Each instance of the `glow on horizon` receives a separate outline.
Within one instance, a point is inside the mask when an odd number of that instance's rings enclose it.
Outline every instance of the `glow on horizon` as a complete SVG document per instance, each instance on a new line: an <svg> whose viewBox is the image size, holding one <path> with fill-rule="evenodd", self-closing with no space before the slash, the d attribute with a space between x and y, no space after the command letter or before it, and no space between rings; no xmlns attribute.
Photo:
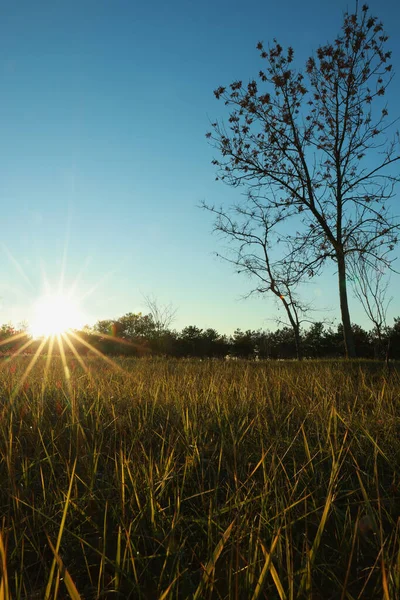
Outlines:
<svg viewBox="0 0 400 600"><path fill-rule="evenodd" d="M33 338L46 338L63 334L73 329L79 329L83 327L84 321L82 313L78 303L69 294L55 293L57 294L48 293L40 298L34 305L34 314L32 322L29 327L29 331Z"/></svg>

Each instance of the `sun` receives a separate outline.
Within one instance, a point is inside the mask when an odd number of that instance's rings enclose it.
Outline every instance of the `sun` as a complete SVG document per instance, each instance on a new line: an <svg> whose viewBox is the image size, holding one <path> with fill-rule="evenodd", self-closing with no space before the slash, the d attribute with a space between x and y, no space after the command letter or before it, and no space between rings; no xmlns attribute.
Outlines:
<svg viewBox="0 0 400 600"><path fill-rule="evenodd" d="M82 317L78 305L68 295L58 294L47 294L39 299L34 307L34 316L30 328L31 335L35 338L45 338L62 334L67 332L72 329L79 329L82 325Z"/></svg>

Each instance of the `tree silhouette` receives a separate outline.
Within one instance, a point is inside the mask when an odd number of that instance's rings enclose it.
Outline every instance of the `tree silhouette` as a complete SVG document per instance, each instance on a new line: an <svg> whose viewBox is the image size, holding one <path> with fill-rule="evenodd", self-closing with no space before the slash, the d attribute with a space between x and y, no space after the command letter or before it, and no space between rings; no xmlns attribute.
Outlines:
<svg viewBox="0 0 400 600"><path fill-rule="evenodd" d="M231 242L229 249L221 258L235 266L239 273L245 273L257 281L256 287L252 289L249 295L256 293L261 294L271 292L279 304L284 309L289 325L293 331L295 341L297 358L302 357L300 328L307 314L311 310L311 306L301 301L297 292L297 288L301 279L295 268L293 252L287 252L284 259L276 257L276 249L279 245L280 240L277 231L278 225L286 218L277 210L273 211L265 208L262 201L255 195L250 192L246 206L237 205L226 210L203 203L203 208L209 211L215 215L214 231L219 232Z"/></svg>
<svg viewBox="0 0 400 600"><path fill-rule="evenodd" d="M362 256L350 262L350 273L352 277L352 284L354 295L358 299L366 314L373 326L373 336L376 341L376 357L378 358L388 354L388 348L385 349L385 333L387 329L387 311L392 298L388 297L388 292L390 280L382 260L366 261Z"/></svg>
<svg viewBox="0 0 400 600"><path fill-rule="evenodd" d="M293 69L294 52L291 47L285 52L277 40L267 51L261 41L257 46L267 67L245 86L241 81L234 81L228 88L220 87L214 92L217 99L223 99L230 112L228 125L216 120L207 136L222 155L213 161L218 170L218 178L233 186L244 186L248 192L247 200L257 196L267 215L278 213L280 225L289 244L289 259L298 280L318 274L327 260L332 260L337 268L340 305L346 354L350 357L356 355L347 296L348 258L355 255L379 259L382 245L391 251L397 242L398 222L391 216L388 205L400 176L393 170L399 158L398 133L391 138L393 122L388 121L388 110L383 98L392 77L391 52L386 50L387 37L380 22L368 13L369 8L365 5L354 14L345 13L342 31L333 42L319 47L315 55L307 59L305 73ZM385 264L390 267L390 255L385 254Z"/></svg>

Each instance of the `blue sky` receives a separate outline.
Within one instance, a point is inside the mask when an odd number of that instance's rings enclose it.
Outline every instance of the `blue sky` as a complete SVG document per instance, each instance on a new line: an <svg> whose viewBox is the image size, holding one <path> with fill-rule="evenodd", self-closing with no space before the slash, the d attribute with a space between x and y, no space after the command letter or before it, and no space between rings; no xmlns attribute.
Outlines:
<svg viewBox="0 0 400 600"><path fill-rule="evenodd" d="M76 287L87 322L145 309L143 294L153 294L162 302L177 306L176 328L191 324L231 332L236 328L274 328L275 304L269 297L240 300L251 288L251 283L213 255L222 245L211 233L212 217L198 208L201 202L229 205L237 200L239 192L214 181L213 153L204 136L212 119L224 115L222 104L215 101L212 90L235 79L247 80L256 75L260 67L256 43L277 37L281 43L293 45L300 63L320 44L330 40L339 30L344 10L353 3L288 0L284 2L216 0L212 2L170 1L136 2L132 0L0 1L0 200L2 219L0 250L0 322L30 320L34 302L43 292L43 272L54 286L64 266L66 289L81 275ZM338 319L337 285L332 269L307 289L316 306L331 310L313 315L317 318ZM394 0L369 5L383 22L390 37L394 68L400 70L400 44L397 31L400 9ZM400 88L399 74L387 96L394 115ZM352 300L352 320L366 325L366 320ZM392 278L391 296L400 295L400 276ZM400 314L394 299L389 316Z"/></svg>

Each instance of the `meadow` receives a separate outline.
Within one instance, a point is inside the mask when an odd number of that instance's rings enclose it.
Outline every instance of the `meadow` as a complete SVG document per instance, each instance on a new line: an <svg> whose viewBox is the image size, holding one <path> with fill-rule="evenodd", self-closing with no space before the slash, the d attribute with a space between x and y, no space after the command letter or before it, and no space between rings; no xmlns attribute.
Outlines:
<svg viewBox="0 0 400 600"><path fill-rule="evenodd" d="M400 599L400 367L367 362L322 361L286 362L211 361L144 359L117 359L118 368L97 357L85 358L86 369L74 357L67 372L60 357L41 357L27 375L30 357L0 359L0 599L156 599L315 600Z"/></svg>

